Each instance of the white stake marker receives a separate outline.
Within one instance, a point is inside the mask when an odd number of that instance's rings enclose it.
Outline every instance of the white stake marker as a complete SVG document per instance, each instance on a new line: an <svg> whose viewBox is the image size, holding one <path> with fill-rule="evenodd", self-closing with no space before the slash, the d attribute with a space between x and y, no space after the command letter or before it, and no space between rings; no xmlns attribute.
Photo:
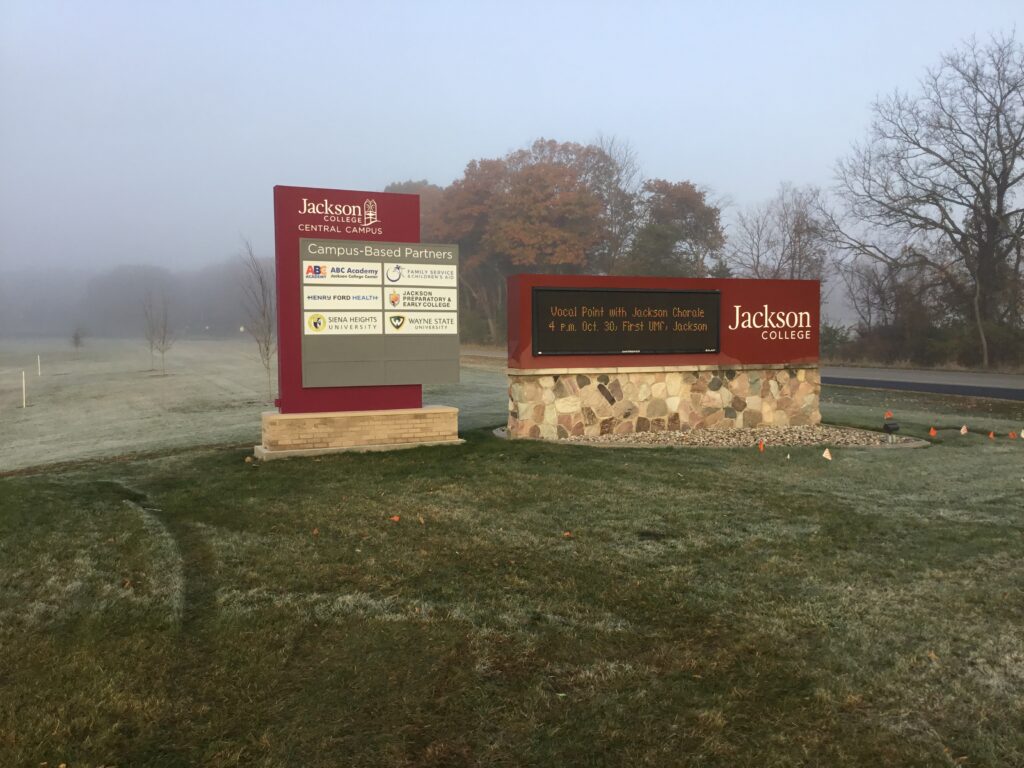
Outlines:
<svg viewBox="0 0 1024 768"><path fill-rule="evenodd" d="M24 370L22 370L22 407L23 409L27 407L26 384L26 375Z"/></svg>
<svg viewBox="0 0 1024 768"><path fill-rule="evenodd" d="M41 356L37 354L37 375L41 377Z"/></svg>

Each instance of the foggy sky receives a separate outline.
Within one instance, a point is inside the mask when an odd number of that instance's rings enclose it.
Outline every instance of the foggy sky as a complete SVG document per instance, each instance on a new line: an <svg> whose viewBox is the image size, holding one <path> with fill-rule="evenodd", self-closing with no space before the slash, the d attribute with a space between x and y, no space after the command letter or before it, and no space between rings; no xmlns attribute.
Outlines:
<svg viewBox="0 0 1024 768"><path fill-rule="evenodd" d="M122 262L191 269L221 261L238 251L240 235L249 237L260 254L273 254L271 190L275 184L379 190L392 181L423 179L446 186L475 158L500 156L539 137L586 142L605 134L631 143L647 176L696 181L739 208L769 198L781 181L830 185L834 163L866 130L871 99L896 87L911 88L929 65L969 36L1010 31L1024 16L1019 2L796 3L448 2L57 2L0 0L0 271L29 266L105 268Z"/></svg>

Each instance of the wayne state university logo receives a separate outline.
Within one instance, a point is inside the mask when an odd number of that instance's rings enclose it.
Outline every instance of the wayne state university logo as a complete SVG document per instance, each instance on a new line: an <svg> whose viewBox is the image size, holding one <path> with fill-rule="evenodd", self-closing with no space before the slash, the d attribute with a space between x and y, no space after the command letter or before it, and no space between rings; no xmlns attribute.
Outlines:
<svg viewBox="0 0 1024 768"><path fill-rule="evenodd" d="M399 315L391 315L389 320L393 328L397 330L403 326L405 322L405 316Z"/></svg>
<svg viewBox="0 0 1024 768"><path fill-rule="evenodd" d="M326 221L346 223L362 227L368 227L380 222L377 201L367 198L362 205L356 204L348 204L332 203L326 199L320 200L311 200L303 197L298 214L310 214L323 216Z"/></svg>

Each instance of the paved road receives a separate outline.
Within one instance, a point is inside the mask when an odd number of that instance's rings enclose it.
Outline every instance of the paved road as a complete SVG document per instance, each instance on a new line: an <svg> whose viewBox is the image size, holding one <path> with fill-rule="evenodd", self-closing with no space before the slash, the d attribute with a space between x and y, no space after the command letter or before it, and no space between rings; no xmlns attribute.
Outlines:
<svg viewBox="0 0 1024 768"><path fill-rule="evenodd" d="M902 390L1018 400L1024 400L1024 375L975 372L857 367L836 367L826 366L821 369L823 383L828 384ZM505 358L504 349L466 346L461 352L465 355L492 358Z"/></svg>
<svg viewBox="0 0 1024 768"><path fill-rule="evenodd" d="M1024 400L1024 375L954 371L914 370L882 368L822 367L822 382L828 384L904 390L1019 400Z"/></svg>

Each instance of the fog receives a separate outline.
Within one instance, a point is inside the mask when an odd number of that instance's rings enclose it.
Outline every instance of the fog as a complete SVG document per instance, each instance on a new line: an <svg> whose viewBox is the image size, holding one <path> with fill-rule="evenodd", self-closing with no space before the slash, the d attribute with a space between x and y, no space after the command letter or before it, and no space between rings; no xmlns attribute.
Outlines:
<svg viewBox="0 0 1024 768"><path fill-rule="evenodd" d="M38 270L11 271L0 275L0 338L25 337L70 337L77 330L88 336L118 338L145 337L144 308L148 295L156 305L166 297L169 325L176 336L186 338L219 338L237 334L247 321L242 294L245 266L240 259L226 259L204 268L176 271L149 265L126 265L96 270L79 269L47 270L43 277ZM272 274L272 263L266 259L263 266Z"/></svg>
<svg viewBox="0 0 1024 768"><path fill-rule="evenodd" d="M913 86L926 68L968 36L1010 29L1024 18L1019 1L828 4L715 4L579 2L552 3L153 3L5 1L0 23L0 270L33 263L110 267L124 263L200 266L224 259L242 233L263 253L272 250L271 191L275 184L379 190L390 182L422 178L446 186L474 159L502 155L539 137L587 143L603 133L633 144L648 176L703 184L743 206L769 197L780 182L829 184L835 160L865 131L868 105L876 94Z"/></svg>
<svg viewBox="0 0 1024 768"><path fill-rule="evenodd" d="M725 216L769 198L782 182L830 186L835 162L867 129L870 102L879 94L914 86L927 67L966 38L1012 29L1024 18L1020 3L997 0L832 4L715 4L586 2L491 4L468 3L216 3L59 2L5 0L0 12L0 334L64 334L80 322L95 334L131 335L146 284L165 282L186 332L226 332L240 322L230 259L243 235L264 255L273 254L272 189L275 184L375 190L410 178L446 186L474 159L499 157L540 137L585 143L610 135L633 147L645 176L694 182L730 204Z"/></svg>

